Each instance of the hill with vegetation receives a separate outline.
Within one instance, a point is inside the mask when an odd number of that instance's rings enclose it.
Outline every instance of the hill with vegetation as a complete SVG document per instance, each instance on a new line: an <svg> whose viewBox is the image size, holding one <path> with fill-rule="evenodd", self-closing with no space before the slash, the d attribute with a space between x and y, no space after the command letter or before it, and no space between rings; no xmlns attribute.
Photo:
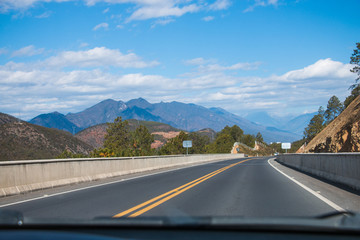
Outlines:
<svg viewBox="0 0 360 240"><path fill-rule="evenodd" d="M207 136L210 140L211 142L214 141L217 133L212 129L210 128L204 128L206 129L202 129L196 132L203 136Z"/></svg>
<svg viewBox="0 0 360 240"><path fill-rule="evenodd" d="M212 129L206 129L196 132L190 132L180 131L168 125L160 123L134 120L128 121L119 117L112 123L98 125L96 128L92 127L79 133L77 137L85 137L92 140L96 130L102 133L97 132L95 136L100 136L101 142L95 150L91 154L92 157L111 157L134 156L163 155L168 155L185 154L187 151L183 146L183 141L188 140L192 141L192 147L187 150L189 154L224 153L228 153L232 152L234 142L238 142L252 152L241 151L237 153L249 153L253 156L268 155L272 154L274 151L272 147L263 142L263 137L259 131L256 136L245 134L241 128L235 125L231 127L227 126L216 134ZM154 136L163 137L163 141L155 140ZM209 139L214 136L213 140Z"/></svg>
<svg viewBox="0 0 360 240"><path fill-rule="evenodd" d="M154 142L152 145L153 148L158 148L165 144L168 140L178 135L182 131L167 124L151 121L145 121L139 120L131 119L126 121L129 121L128 130L132 132L136 130L140 125L145 126L154 137ZM106 130L108 126L106 123L104 123L87 128L77 133L75 137L85 142L95 148L103 147L104 143L104 139L106 134Z"/></svg>
<svg viewBox="0 0 360 240"><path fill-rule="evenodd" d="M360 152L360 95L352 101L344 111L331 122L319 133L311 140L303 150L305 152Z"/></svg>
<svg viewBox="0 0 360 240"><path fill-rule="evenodd" d="M0 113L0 125L8 123L17 122L21 122L21 120L17 118L10 115L4 113Z"/></svg>
<svg viewBox="0 0 360 240"><path fill-rule="evenodd" d="M65 151L75 154L88 155L92 151L93 147L72 136L70 133L56 129L48 128L21 121L9 115L1 113L0 116L0 160L16 160L39 159L48 159L55 158Z"/></svg>

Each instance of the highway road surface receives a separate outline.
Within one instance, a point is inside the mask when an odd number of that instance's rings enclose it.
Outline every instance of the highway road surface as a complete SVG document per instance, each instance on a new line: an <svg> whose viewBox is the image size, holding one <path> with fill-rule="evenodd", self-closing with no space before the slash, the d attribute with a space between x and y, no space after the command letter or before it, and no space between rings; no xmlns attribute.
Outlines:
<svg viewBox="0 0 360 240"><path fill-rule="evenodd" d="M154 216L229 216L262 217L305 216L313 216L335 211L335 209L279 172L267 162L269 158L242 158L211 163L140 177L125 180L79 190L56 194L48 197L1 206L1 209L11 209L21 211L26 217L41 218L72 218L91 219L98 216L123 217Z"/></svg>

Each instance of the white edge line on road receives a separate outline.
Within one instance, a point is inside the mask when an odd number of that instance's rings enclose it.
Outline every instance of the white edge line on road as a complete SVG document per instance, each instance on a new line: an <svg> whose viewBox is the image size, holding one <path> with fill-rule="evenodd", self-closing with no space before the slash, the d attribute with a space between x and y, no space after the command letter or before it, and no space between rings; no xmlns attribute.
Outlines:
<svg viewBox="0 0 360 240"><path fill-rule="evenodd" d="M108 185L112 184L131 180L140 178L145 177L151 176L168 172L171 172L188 168L204 165L206 164L219 162L229 160L233 160L233 157L229 159L217 160L189 166L185 166L178 168L169 170L165 170L160 172L152 173L129 178L122 179L110 182L95 185L76 189L71 190L42 196L28 199L11 203L0 205L0 208L19 204L28 202L42 199L60 195L79 191L97 187ZM122 176L117 176L120 177Z"/></svg>
<svg viewBox="0 0 360 240"><path fill-rule="evenodd" d="M268 160L268 163L276 170L285 176L289 179L303 188L321 200L333 208L338 211L344 211L346 210L342 208L333 202L321 195L315 191L306 186L293 178L289 176L280 170L271 163L270 160L274 160L276 158L272 158Z"/></svg>

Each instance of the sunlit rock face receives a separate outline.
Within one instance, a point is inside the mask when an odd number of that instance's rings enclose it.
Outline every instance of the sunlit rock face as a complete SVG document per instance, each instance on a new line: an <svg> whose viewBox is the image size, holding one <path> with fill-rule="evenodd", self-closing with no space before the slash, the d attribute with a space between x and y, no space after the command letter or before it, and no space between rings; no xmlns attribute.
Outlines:
<svg viewBox="0 0 360 240"><path fill-rule="evenodd" d="M360 152L360 96L358 96L344 111L321 132L309 143L305 149L306 152Z"/></svg>

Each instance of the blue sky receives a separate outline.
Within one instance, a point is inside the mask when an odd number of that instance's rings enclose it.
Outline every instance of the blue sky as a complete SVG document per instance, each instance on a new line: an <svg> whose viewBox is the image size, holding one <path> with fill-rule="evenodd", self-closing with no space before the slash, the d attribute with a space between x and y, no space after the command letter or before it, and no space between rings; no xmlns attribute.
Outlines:
<svg viewBox="0 0 360 240"><path fill-rule="evenodd" d="M265 111L274 116L293 116L316 111L320 105L325 106L331 95L336 95L343 101L349 93L348 87L353 84L356 77L348 70L352 67L348 63L356 42L360 41L360 28L358 12L360 1L259 0L58 0L0 0L0 111L28 120L39 114L57 111L64 113L80 111L107 98L126 101L135 98L142 97L153 103L163 101L177 101L202 105L206 107L220 107L244 117L248 112Z"/></svg>

